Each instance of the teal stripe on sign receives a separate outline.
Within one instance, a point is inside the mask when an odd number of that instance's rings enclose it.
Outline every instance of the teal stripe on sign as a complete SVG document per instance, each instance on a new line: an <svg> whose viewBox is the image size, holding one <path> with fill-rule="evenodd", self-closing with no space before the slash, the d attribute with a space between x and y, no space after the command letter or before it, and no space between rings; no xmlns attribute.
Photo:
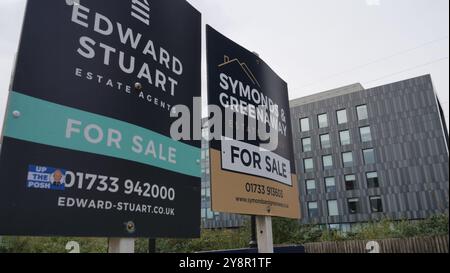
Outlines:
<svg viewBox="0 0 450 273"><path fill-rule="evenodd" d="M8 137L41 144L124 159L149 165L191 176L200 177L201 173L200 164L197 163L200 158L200 149L177 141L147 129L114 119L64 106L28 96L15 92L10 92L4 135ZM94 124L103 128L103 139L99 144L94 144L87 141L84 135L84 129L90 124ZM113 129L121 132L122 138L118 149L114 143L107 144L108 129ZM72 132L70 137L66 137L67 124L69 119L80 121L81 125L73 125L79 132ZM175 164L168 161L169 147L174 148L176 151ZM145 154L149 141L153 141L154 146L150 146L150 151L154 150L156 157L153 153ZM139 136L142 149L132 142L135 136ZM97 130L90 130L90 136L94 139L98 137ZM20 111L20 118L13 117L13 111ZM161 144L164 149L159 149Z"/></svg>

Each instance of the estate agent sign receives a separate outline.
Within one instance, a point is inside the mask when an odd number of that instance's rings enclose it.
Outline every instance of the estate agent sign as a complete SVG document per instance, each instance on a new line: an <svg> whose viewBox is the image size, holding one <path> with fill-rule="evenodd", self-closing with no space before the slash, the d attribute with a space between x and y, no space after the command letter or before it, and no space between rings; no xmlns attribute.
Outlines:
<svg viewBox="0 0 450 273"><path fill-rule="evenodd" d="M208 92L209 107L218 106L223 114L219 123L217 117L211 117L209 122L211 134L210 150L212 202L212 207L215 211L255 215L278 216L292 218L300 218L298 191L293 152L287 84L278 76L259 57L225 37L210 27L207 27ZM222 135L216 135L219 128Z"/></svg>
<svg viewBox="0 0 450 273"><path fill-rule="evenodd" d="M3 132L0 165L0 235L42 235L132 237L194 237L199 235L200 211L200 141L175 141L170 138L171 112L172 106L182 104L192 108L192 98L200 96L201 84L201 15L184 0L106 0L84 1L56 0L34 1L28 2Z"/></svg>

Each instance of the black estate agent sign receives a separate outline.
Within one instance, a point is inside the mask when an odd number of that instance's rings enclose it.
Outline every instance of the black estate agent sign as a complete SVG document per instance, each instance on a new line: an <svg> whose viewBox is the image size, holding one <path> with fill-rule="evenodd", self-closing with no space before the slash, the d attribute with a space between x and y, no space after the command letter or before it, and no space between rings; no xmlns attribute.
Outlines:
<svg viewBox="0 0 450 273"><path fill-rule="evenodd" d="M294 162L287 85L270 67L254 54L225 37L208 26L207 33L208 86L208 103L217 106L224 114L227 110L231 115L223 114L221 119L213 116L210 121L214 138L210 143L210 153L212 200L212 208L216 211L256 215L277 216L291 218L300 218L297 181ZM218 125L223 128L221 136L216 134ZM260 132L270 132L269 138ZM236 118L241 115L242 119Z"/></svg>
<svg viewBox="0 0 450 273"><path fill-rule="evenodd" d="M199 235L200 206L200 143L196 141L177 142L170 138L171 107L180 103L192 108L192 97L200 95L201 15L184 0L90 0L72 1L56 0L36 1L28 1L15 74L9 98L3 136L0 164L0 234L29 235L53 235L135 237L193 237Z"/></svg>

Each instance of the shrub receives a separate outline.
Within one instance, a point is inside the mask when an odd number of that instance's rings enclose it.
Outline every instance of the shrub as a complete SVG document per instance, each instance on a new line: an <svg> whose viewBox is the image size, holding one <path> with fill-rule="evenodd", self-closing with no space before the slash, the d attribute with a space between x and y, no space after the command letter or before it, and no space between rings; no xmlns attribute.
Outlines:
<svg viewBox="0 0 450 273"><path fill-rule="evenodd" d="M449 215L437 215L424 220L416 221L390 221L389 219L361 224L350 232L346 233L331 230L323 229L318 225L299 225L298 221L280 218L273 218L273 227L274 244L302 244L314 242L352 240L369 240L389 238L398 238L426 236L449 235ZM250 240L250 224L246 223L244 227L237 229L202 230L200 239L156 239L157 252L195 252L228 249L247 248ZM31 253L66 253L65 245L70 241L79 242L81 253L107 253L107 239L103 238L44 237L22 237L4 236L0 241L0 252ZM135 253L148 253L148 239L137 239L135 246Z"/></svg>

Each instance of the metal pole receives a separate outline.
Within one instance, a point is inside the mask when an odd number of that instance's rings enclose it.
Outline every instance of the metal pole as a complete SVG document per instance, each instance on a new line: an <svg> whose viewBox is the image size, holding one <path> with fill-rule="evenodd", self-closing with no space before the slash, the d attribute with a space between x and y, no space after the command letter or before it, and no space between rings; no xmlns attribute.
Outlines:
<svg viewBox="0 0 450 273"><path fill-rule="evenodd" d="M156 239L153 238L149 238L148 243L148 253L156 253Z"/></svg>

